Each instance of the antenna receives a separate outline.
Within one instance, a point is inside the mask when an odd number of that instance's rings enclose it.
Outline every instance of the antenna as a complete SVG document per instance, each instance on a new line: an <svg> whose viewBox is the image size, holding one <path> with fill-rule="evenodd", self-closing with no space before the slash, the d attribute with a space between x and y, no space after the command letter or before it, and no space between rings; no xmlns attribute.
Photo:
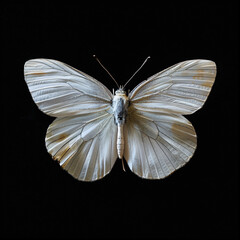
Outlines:
<svg viewBox="0 0 240 240"><path fill-rule="evenodd" d="M108 74L116 84L118 88L120 88L117 82L107 69L106 69L97 57L98 56L94 55L93 56L98 62L101 66Z"/></svg>
<svg viewBox="0 0 240 240"><path fill-rule="evenodd" d="M145 64L148 60L149 58L150 60L150 56L148 56L142 64L137 70L130 78L125 84L123 87L124 89L125 87L130 81L137 73Z"/></svg>

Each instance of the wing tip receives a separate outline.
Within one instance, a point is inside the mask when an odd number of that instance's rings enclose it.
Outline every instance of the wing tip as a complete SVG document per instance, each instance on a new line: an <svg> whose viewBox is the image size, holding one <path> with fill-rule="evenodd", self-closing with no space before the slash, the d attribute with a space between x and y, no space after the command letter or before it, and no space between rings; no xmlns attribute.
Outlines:
<svg viewBox="0 0 240 240"><path fill-rule="evenodd" d="M197 65L201 64L206 65L211 65L216 68L216 64L213 60L205 59L189 59L191 60L186 60L180 63L188 64L191 63L194 65L197 64Z"/></svg>

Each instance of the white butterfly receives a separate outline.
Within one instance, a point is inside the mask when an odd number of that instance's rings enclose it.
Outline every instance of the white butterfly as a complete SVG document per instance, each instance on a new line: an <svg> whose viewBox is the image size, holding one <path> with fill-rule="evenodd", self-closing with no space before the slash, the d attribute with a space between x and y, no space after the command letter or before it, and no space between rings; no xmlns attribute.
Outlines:
<svg viewBox="0 0 240 240"><path fill-rule="evenodd" d="M57 117L49 127L46 136L46 147L53 159L58 161L60 165L74 177L79 180L88 181L98 180L108 174L119 156L121 160L123 156L132 172L143 178L152 179L159 179L164 178L187 163L194 153L197 143L197 137L193 126L183 115L191 114L201 108L206 100L214 82L216 74L216 66L214 62L207 60L190 60L179 63L154 75L141 83L127 95L122 86L113 94L100 82L88 75L66 64L55 60L45 59L34 59L26 62L24 69L25 79L33 99L41 111L51 116Z"/></svg>

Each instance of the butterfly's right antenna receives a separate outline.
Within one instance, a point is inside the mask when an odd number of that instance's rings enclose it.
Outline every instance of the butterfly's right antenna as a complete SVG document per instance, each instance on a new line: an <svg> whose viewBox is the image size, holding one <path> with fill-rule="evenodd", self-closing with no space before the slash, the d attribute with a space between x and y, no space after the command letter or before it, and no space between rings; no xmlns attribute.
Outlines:
<svg viewBox="0 0 240 240"><path fill-rule="evenodd" d="M148 56L142 64L137 70L130 78L125 84L123 87L124 89L125 87L130 81L137 73L145 64L148 60L149 58L150 60L150 56Z"/></svg>
<svg viewBox="0 0 240 240"><path fill-rule="evenodd" d="M116 84L118 88L120 88L117 82L107 69L106 69L100 61L96 56L97 55L93 55L93 56L98 62L101 66L108 74L113 80Z"/></svg>

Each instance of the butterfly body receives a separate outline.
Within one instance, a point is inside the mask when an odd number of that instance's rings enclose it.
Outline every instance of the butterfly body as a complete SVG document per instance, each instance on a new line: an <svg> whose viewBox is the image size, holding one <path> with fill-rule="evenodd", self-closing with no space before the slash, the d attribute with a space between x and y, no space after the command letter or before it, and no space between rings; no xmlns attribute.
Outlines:
<svg viewBox="0 0 240 240"><path fill-rule="evenodd" d="M114 118L114 123L118 126L117 141L117 150L118 156L121 160L123 158L124 146L124 134L123 130L127 115L129 103L129 100L127 96L125 91L120 88L116 91L112 101L113 112Z"/></svg>
<svg viewBox="0 0 240 240"><path fill-rule="evenodd" d="M128 112L129 100L126 94L126 92L120 89L118 90L117 90L113 98L112 103L114 117L115 123L116 125L120 124L121 125L125 124L127 113Z"/></svg>
<svg viewBox="0 0 240 240"><path fill-rule="evenodd" d="M100 179L110 172L117 158L125 159L131 171L143 178L150 179L162 179L186 164L194 154L197 144L196 133L192 125L183 115L191 114L201 108L208 97L216 76L216 66L214 62L200 59L184 61L174 65L150 77L138 85L128 94L121 88L113 94L100 82L88 75L64 63L50 59L34 59L26 62L24 68L25 79L33 99L41 111L56 118L48 128L45 140L46 147L53 159L58 161L61 166L76 179L84 181L92 181Z"/></svg>

